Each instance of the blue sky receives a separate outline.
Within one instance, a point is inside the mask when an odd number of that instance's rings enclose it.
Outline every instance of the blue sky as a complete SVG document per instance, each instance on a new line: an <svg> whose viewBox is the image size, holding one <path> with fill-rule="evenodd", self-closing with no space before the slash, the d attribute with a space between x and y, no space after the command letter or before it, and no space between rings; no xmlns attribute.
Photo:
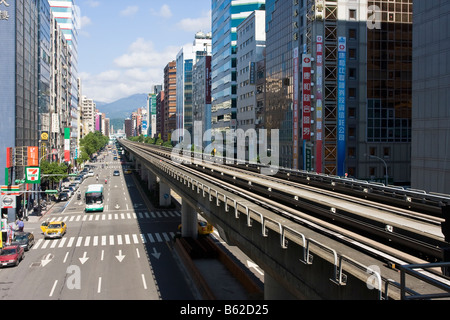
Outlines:
<svg viewBox="0 0 450 320"><path fill-rule="evenodd" d="M111 102L136 93L149 93L154 84L163 84L163 70L166 64L175 59L181 47L194 41L195 33L199 31L211 32L211 0L196 0L192 1L178 0L77 0L76 5L80 7L81 23L78 39L78 69L79 75L82 80L82 94L97 101Z"/></svg>

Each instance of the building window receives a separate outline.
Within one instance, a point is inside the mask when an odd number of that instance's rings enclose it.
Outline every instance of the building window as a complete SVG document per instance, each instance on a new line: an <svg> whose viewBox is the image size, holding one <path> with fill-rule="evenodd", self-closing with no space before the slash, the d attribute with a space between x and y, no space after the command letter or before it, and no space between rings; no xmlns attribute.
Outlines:
<svg viewBox="0 0 450 320"><path fill-rule="evenodd" d="M356 20L356 9L349 9L349 19L352 20Z"/></svg>
<svg viewBox="0 0 450 320"><path fill-rule="evenodd" d="M356 97L356 88L349 88L348 93L349 91L349 98L351 99L355 99Z"/></svg>
<svg viewBox="0 0 450 320"><path fill-rule="evenodd" d="M349 39L354 40L358 39L357 38L357 30L355 29L349 29Z"/></svg>

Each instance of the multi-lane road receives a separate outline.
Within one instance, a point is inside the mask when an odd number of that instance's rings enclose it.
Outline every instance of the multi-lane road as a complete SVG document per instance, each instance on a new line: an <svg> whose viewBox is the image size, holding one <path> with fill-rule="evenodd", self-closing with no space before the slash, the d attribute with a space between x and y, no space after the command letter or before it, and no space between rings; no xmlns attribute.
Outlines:
<svg viewBox="0 0 450 320"><path fill-rule="evenodd" d="M25 223L25 230L34 234L37 243L25 254L25 259L16 267L0 269L0 299L45 299L58 300L75 299L98 300L106 299L161 300L194 299L193 295L182 271L173 255L169 244L175 235L181 220L180 213L175 209L162 210L147 207L133 175L125 175L119 161L114 161L112 155L108 153L102 162L95 163L94 176L84 180L80 187L82 194L89 184L95 184L97 173L102 184L107 177L108 182L105 186L105 210L101 213L84 213L84 202L73 196L69 201L58 203L40 220L31 220ZM67 225L67 232L62 239L44 239L39 225L45 220L54 221L64 221ZM120 176L113 176L114 170L119 170ZM102 164L109 165L102 169Z"/></svg>

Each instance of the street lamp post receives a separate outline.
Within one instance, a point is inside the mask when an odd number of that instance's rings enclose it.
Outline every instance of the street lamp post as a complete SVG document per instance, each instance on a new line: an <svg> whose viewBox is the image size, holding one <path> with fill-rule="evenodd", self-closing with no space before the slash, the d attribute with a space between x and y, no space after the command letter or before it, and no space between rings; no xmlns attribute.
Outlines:
<svg viewBox="0 0 450 320"><path fill-rule="evenodd" d="M371 155L369 155L369 158L373 159L377 159L383 162L383 163L385 167L385 183L387 187L388 185L388 168L386 163L385 160L377 156Z"/></svg>

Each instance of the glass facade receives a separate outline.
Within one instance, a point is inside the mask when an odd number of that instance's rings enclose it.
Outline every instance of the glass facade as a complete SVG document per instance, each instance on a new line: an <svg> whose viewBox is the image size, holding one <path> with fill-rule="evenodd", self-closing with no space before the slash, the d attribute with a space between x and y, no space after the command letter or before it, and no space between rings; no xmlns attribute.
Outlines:
<svg viewBox="0 0 450 320"><path fill-rule="evenodd" d="M0 129L0 150L4 150L8 147L16 147L16 163L24 162L24 157L20 147L37 146L38 142L38 72L39 66L38 55L39 51L38 30L39 9L37 0L20 0L5 2L0 2L0 10L7 13L8 19L0 19L0 109L3 119ZM18 166L14 176L21 179L24 175L24 166ZM4 182L4 170L0 170L0 181ZM0 165L5 168L5 159L1 158Z"/></svg>
<svg viewBox="0 0 450 320"><path fill-rule="evenodd" d="M40 45L39 52L39 94L38 98L39 104L39 132L45 131L49 131L50 94L51 74L51 45L50 34L51 16L49 4L47 0L39 0L39 5L40 9L39 16L39 41Z"/></svg>
<svg viewBox="0 0 450 320"><path fill-rule="evenodd" d="M375 5L380 6L382 19L381 28L367 29L367 97L368 101L367 108L367 142L411 142L412 78L412 0L385 1L368 1L368 6Z"/></svg>
<svg viewBox="0 0 450 320"><path fill-rule="evenodd" d="M212 130L223 131L236 128L237 97L236 46L237 37L236 28L243 21L255 10L259 10L264 9L265 1L259 0L255 1L235 0L212 0L212 82L211 86L212 94L212 104L211 108L212 116Z"/></svg>
<svg viewBox="0 0 450 320"><path fill-rule="evenodd" d="M293 164L293 55L293 47L292 28L293 22L292 1L286 1L266 0L266 92L265 115L265 129L278 129L280 142L279 155L279 166L292 168Z"/></svg>

